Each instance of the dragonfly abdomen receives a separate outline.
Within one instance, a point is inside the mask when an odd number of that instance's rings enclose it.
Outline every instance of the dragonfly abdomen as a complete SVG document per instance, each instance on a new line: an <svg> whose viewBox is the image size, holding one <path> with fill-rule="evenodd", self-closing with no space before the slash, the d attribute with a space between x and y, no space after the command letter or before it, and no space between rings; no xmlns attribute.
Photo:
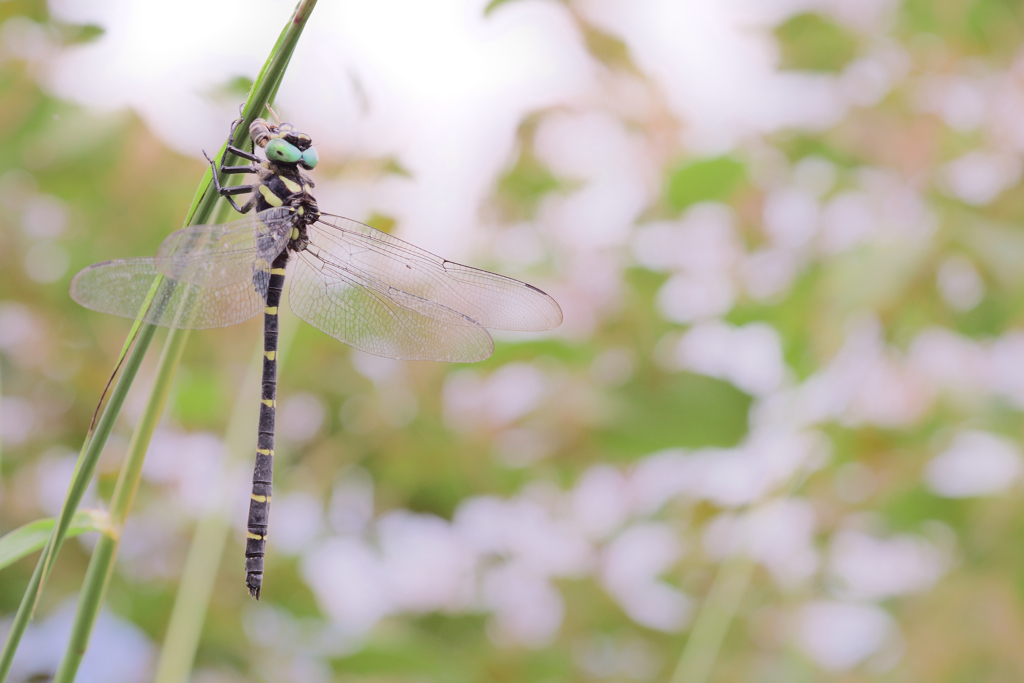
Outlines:
<svg viewBox="0 0 1024 683"><path fill-rule="evenodd" d="M262 585L267 531L269 523L269 510L272 494L276 407L277 363L279 309L289 254L286 249L275 258L271 266L264 317L264 349L261 399L256 456L247 528L246 555L246 584L252 597L259 599Z"/></svg>

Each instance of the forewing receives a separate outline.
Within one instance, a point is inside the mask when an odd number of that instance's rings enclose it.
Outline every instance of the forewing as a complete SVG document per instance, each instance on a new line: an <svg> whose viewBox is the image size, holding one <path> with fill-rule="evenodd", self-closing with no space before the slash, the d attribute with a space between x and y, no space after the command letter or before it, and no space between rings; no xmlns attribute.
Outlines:
<svg viewBox="0 0 1024 683"><path fill-rule="evenodd" d="M343 342L368 353L395 359L455 362L475 362L489 357L493 351L493 343L485 328L465 316L436 302L388 286L378 279L358 276L332 264L317 245L311 244L308 249L299 253L291 278L289 301L293 312L308 323Z"/></svg>
<svg viewBox="0 0 1024 683"><path fill-rule="evenodd" d="M147 322L164 327L188 329L201 329L229 326L256 316L263 311L267 282L265 277L250 278L219 287L203 287L162 277L143 319ZM70 289L71 296L76 302L90 309L133 319L137 318L159 275L153 258L131 258L104 262L87 267L73 278Z"/></svg>
<svg viewBox="0 0 1024 683"><path fill-rule="evenodd" d="M514 279L449 261L385 233L350 219L324 214L318 222L309 228L310 239L323 250L325 259L350 276L360 280L381 282L407 294L438 303L443 309L457 311L485 328L522 331L540 331L557 327L562 321L562 311L553 299L541 290Z"/></svg>
<svg viewBox="0 0 1024 683"><path fill-rule="evenodd" d="M177 281L217 289L242 281L251 281L257 271L269 271L270 262L287 246L293 221L293 209L282 207L267 210L231 223L191 226L174 232L165 239L159 248L155 261L157 271Z"/></svg>

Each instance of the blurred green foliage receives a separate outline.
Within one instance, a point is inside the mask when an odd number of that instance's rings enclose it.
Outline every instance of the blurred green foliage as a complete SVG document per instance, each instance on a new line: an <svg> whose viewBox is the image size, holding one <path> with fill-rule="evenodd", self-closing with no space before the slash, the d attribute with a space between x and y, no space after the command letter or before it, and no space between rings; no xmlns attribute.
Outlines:
<svg viewBox="0 0 1024 683"><path fill-rule="evenodd" d="M745 176L744 166L740 161L727 156L693 161L684 161L668 172L665 190L665 197L669 208L675 213L701 201L728 201L739 187Z"/></svg>
<svg viewBox="0 0 1024 683"><path fill-rule="evenodd" d="M416 410L406 422L396 418L387 394L350 362L349 348L304 325L281 365L280 402L308 393L323 403L324 422L307 441L282 435L275 482L280 492L304 492L326 509L338 480L358 466L373 477L375 513L401 509L449 518L472 496L512 497L538 484L569 488L592 466L607 462L627 473L643 458L663 449L735 446L747 438L755 399L724 379L663 368L657 344L690 328L665 320L655 301L668 276L636 266L624 251L621 301L589 330L572 337L498 343L493 358L480 366L405 365ZM198 152L185 158L164 147L133 113L93 114L47 95L23 61L0 60L0 179L0 303L24 306L41 332L42 341L0 352L3 395L30 401L44 420L26 442L3 445L0 534L49 513L41 505L36 467L76 449L128 329L129 322L81 310L66 297L69 279L79 268L104 259L153 254L164 236L179 226L205 164ZM816 668L786 636L802 603L837 595L826 578L786 589L759 567L711 680L786 683L798 681L1007 681L1024 679L1019 637L1024 637L1024 519L1017 487L1001 498L954 500L939 497L921 482L928 462L959 427L986 429L1020 442L1021 410L1003 396L976 397L967 389L942 396L910 428L882 427L853 420L820 425L828 456L795 492L817 513L814 541L824 563L832 533L853 519L888 533L948 537L955 557L947 575L928 589L879 601L900 624L899 654L889 668L868 666L834 674ZM937 221L928 250L861 246L831 255L808 251L810 262L777 297L740 298L724 319L733 326L767 322L778 333L790 381L801 382L824 370L844 346L850 317L867 310L877 319L886 357L900 360L922 331L941 326L981 345L1024 324L1024 192L1018 183L984 206L970 206L924 183L934 169L980 144L982 132L952 130L933 114L921 115L910 87L902 87L874 105L852 106L843 119L821 131L782 130L766 140L790 166L813 157L834 163L837 178L820 201L848 192L872 169L885 168L920 189ZM589 643L646 643L655 654L658 681L667 679L688 635L647 629L629 619L596 579L559 580L566 616L556 639L537 650L494 645L484 613L387 616L360 649L328 659L336 681L625 681L625 675L596 676L580 671L579 652ZM893 32L915 69L953 73L963 63L1006 66L1020 54L1023 33L1020 0L906 0L895 7ZM554 437L546 457L515 466L502 459L494 425L452 428L442 396L457 372L484 381L514 362L532 364L560 381L560 399L515 423ZM256 398L238 392L260 334L259 320L193 335L165 422L172 431L221 433L236 401L256 407ZM703 159L673 148L653 181L660 201L649 213L674 219L704 200L730 203L746 247L768 242L761 219L766 197L745 150ZM265 680L277 651L252 637L253 609L240 587L241 539L232 536L215 588L196 663L215 681ZM538 158L532 137L545 111L520 122L515 149L496 180L487 209L508 225L533 220L545 198L577 188L578 179L559 177ZM787 20L775 30L782 69L837 75L868 49L871 40L823 14L803 13ZM701 543L708 523L724 511L710 502L674 502L652 516L675 530L686 552L664 579L701 603L719 565ZM158 642L165 629L180 563L144 574L118 570L110 592L110 609ZM67 230L55 240L69 255L67 271L53 283L32 281L23 262L34 240L23 222L18 194L56 196L68 210ZM326 621L295 557L271 551L264 608L298 631ZM977 306L963 312L949 308L936 287L937 273L951 254L975 263L986 291ZM146 482L139 496L141 513L172 521L165 529L177 563L185 553L194 523L158 483ZM570 14L601 73L643 79L623 41ZM70 542L40 605L43 615L76 594L88 557L88 547ZM99 498L108 495L136 413L127 410L100 466ZM321 178L357 165L381 177L410 174L399 159L325 159ZM0 613L14 610L34 562L25 559L4 570L0 584ZM621 382L596 383L593 367L605 351L628 349L631 371ZM664 122L654 117L627 123L653 149L664 150ZM0 2L0 21L18 13L47 24L44 2ZM95 39L97 27L55 26L63 45ZM532 271L540 277L582 266L547 256ZM395 216L371 210L360 218L387 232L401 227ZM851 464L869 480L858 497L847 492ZM217 94L234 97L248 82L238 77ZM486 11L499 14L502 0L492 1Z"/></svg>
<svg viewBox="0 0 1024 683"><path fill-rule="evenodd" d="M838 73L857 55L857 40L851 32L821 15L813 13L805 13L794 16L776 28L775 34L779 40L782 68Z"/></svg>

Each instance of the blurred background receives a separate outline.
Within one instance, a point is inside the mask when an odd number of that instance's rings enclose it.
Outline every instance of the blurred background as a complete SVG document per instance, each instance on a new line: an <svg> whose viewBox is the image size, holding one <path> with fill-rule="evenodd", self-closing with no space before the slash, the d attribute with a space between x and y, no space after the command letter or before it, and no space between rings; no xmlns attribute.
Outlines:
<svg viewBox="0 0 1024 683"><path fill-rule="evenodd" d="M275 497L263 600L251 602L243 586L242 545L255 427L261 321L192 334L162 425L153 441L112 584L79 680L121 683L150 680L195 530L221 515L230 521L192 681L675 681L1018 681L1024 679L1024 514L1020 502L1024 397L1024 50L1021 0L346 0L317 6L278 96L280 114L314 137L322 161L315 173L320 208L372 224L444 256L529 281L560 301L566 322L551 334L498 334L494 357L476 366L397 362L357 353L287 314L280 377ZM142 2L0 1L0 533L59 510L86 428L131 323L76 307L67 294L71 276L93 261L151 254L180 225L205 167L201 150L218 150L253 78L293 8L292 0ZM46 680L62 653L93 537L68 541L14 666L12 681ZM142 370L104 455L86 505L103 508L152 380L156 351ZM6 631L36 561L33 555L0 573L0 633Z"/></svg>

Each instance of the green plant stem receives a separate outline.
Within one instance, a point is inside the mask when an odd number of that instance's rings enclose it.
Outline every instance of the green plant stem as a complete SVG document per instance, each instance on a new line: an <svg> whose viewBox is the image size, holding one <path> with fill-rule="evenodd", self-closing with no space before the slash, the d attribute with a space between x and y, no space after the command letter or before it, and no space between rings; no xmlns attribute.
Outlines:
<svg viewBox="0 0 1024 683"><path fill-rule="evenodd" d="M727 631L737 611L751 579L755 562L741 553L722 564L707 597L698 614L683 652L671 679L671 683L705 683L710 675Z"/></svg>
<svg viewBox="0 0 1024 683"><path fill-rule="evenodd" d="M756 563L747 550L728 559L721 564L704 603L699 611L690 634L671 679L671 683L705 683L710 676L725 637L751 581ZM811 469L799 469L786 486L781 499L787 499L793 496L806 480Z"/></svg>
<svg viewBox="0 0 1024 683"><path fill-rule="evenodd" d="M81 485L81 491L73 502L69 496L62 511L61 522L46 547L21 604L0 660L0 683L4 680L10 668L15 650L33 613L53 559L59 549L68 525L95 468L95 462L109 435L109 427L103 434L98 427L92 439L87 441L89 451L97 451L90 467L77 469L71 489ZM72 681L83 656L110 577L119 541L103 535L94 551L79 604L69 648L58 672L57 681ZM256 80L243 109L243 121L236 129L233 144L240 147L244 142L249 123L260 114L277 92L295 47L316 0L301 0ZM215 192L209 192L212 169L205 174L189 212L186 225L208 222L219 198ZM137 464L128 459L118 481L131 481L132 475L126 471L141 466L152 432L151 427L146 434L141 424L132 438L138 452ZM153 325L137 325L140 334L128 362L137 357L139 364L152 340ZM135 484L125 484L125 517L131 504L138 479L137 472L134 476ZM124 400L115 407L113 394L100 422L110 414L111 425ZM166 395L162 399L156 396L156 387L148 405L158 405L152 427L158 421ZM183 346L187 334L174 331L168 337L167 348L179 343ZM177 366L177 360L169 361L166 367L168 387ZM118 386L122 386L128 374L127 365ZM36 600L28 601L29 591L36 593ZM217 156L222 157L226 148L226 143ZM165 350L163 358L174 357ZM131 384L130 380L125 386L125 393ZM175 357L180 358L180 348Z"/></svg>
<svg viewBox="0 0 1024 683"><path fill-rule="evenodd" d="M198 521L187 556L152 683L187 683L191 672L219 567L231 529L230 516L232 494L225 488L221 497L212 504ZM255 431L257 411L243 402L238 402L233 409L226 432L228 465L252 457L252 437ZM261 341L254 350L247 374L238 393L243 396L257 396L262 376L263 345ZM280 363L285 363L291 342L298 328L298 320L293 316L281 316L278 352Z"/></svg>
<svg viewBox="0 0 1024 683"><path fill-rule="evenodd" d="M254 82L242 111L242 120L235 129L231 145L242 149L248 140L248 126L257 118L264 116L267 104L273 101L302 32L317 0L300 0L291 18L282 31L269 56ZM206 222L193 220L194 215L204 211L209 217L219 198L215 193L206 191L212 179L212 169L208 169L205 174L187 215L186 223ZM223 155L227 147L222 147L221 152L215 159Z"/></svg>
<svg viewBox="0 0 1024 683"><path fill-rule="evenodd" d="M137 374L156 329L154 325L144 324L139 328L136 342L124 365L123 371L97 424L94 432L87 436L78 461L58 520L44 548L21 601L2 653L0 653L0 681L4 680L9 672L16 649L33 614L50 569L93 474L97 462L129 390Z"/></svg>
<svg viewBox="0 0 1024 683"><path fill-rule="evenodd" d="M134 336L135 342L109 400L94 430L87 434L58 522L44 548L22 599L0 656L0 683L7 679L17 648L32 617L54 561L60 549L74 514L89 483L111 430L155 333L155 326L140 322L141 318L133 326L125 350ZM244 142L249 124L260 114L276 93L295 47L316 0L301 0L254 83L243 110L245 117L236 130L233 143L240 147ZM207 170L190 207L185 224L193 225L208 222L220 197L210 190L213 170ZM226 142L216 157L221 158L226 150ZM153 287L159 286L159 276Z"/></svg>
<svg viewBox="0 0 1024 683"><path fill-rule="evenodd" d="M71 683L84 656L93 624L98 613L112 574L114 563L126 519L133 503L141 476L143 462L153 433L159 421L189 334L189 330L173 329L169 334L159 361L156 377L146 407L133 435L111 499L110 522L113 533L101 535L93 552L80 596L69 643L53 683Z"/></svg>

